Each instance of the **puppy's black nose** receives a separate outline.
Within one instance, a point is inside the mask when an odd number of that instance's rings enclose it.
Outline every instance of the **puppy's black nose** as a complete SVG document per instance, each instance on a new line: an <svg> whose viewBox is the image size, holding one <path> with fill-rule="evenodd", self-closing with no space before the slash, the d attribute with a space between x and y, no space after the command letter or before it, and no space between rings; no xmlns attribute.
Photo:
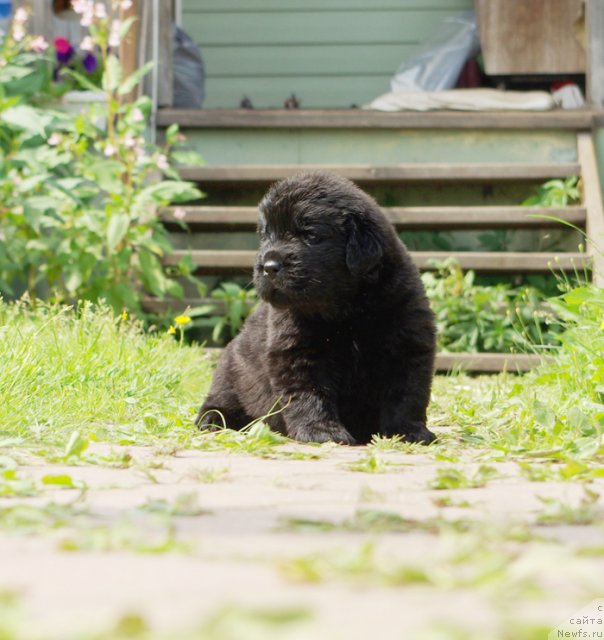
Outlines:
<svg viewBox="0 0 604 640"><path fill-rule="evenodd" d="M263 271L264 275L271 276L275 275L282 269L283 265L279 260L273 259L269 259L264 262L263 267Z"/></svg>

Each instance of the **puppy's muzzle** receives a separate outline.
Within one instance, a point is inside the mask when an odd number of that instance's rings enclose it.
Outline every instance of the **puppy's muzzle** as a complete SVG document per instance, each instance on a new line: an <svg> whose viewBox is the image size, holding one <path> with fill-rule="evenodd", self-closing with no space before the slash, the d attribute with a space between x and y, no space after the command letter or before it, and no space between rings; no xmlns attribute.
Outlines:
<svg viewBox="0 0 604 640"><path fill-rule="evenodd" d="M282 270L284 266L282 258L277 252L269 251L264 257L264 259L259 266L263 275L269 278L274 278Z"/></svg>

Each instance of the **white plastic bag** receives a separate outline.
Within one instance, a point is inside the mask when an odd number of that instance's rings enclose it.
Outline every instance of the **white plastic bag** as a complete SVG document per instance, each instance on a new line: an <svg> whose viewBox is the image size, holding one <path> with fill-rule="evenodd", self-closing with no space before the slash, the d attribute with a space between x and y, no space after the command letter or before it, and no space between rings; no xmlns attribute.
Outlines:
<svg viewBox="0 0 604 640"><path fill-rule="evenodd" d="M402 62L391 81L391 91L438 91L453 88L466 61L478 53L480 45L475 15L473 11L469 11L445 18L441 26L427 42L409 60Z"/></svg>

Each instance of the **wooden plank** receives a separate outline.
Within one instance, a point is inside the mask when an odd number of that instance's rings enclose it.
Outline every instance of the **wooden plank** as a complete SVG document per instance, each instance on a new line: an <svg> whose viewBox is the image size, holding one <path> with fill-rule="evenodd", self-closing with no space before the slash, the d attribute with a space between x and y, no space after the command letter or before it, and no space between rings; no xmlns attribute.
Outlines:
<svg viewBox="0 0 604 640"><path fill-rule="evenodd" d="M442 9L451 12L471 9L473 0L374 0L370 3L365 0L306 0L202 0L182 0L184 14L192 13L258 11L258 12L277 11L322 11L326 9L332 11L367 10L421 10L430 11L436 9Z"/></svg>
<svg viewBox="0 0 604 640"><path fill-rule="evenodd" d="M470 113L449 111L388 113L359 109L300 109L296 110L274 109L206 109L202 110L186 109L161 109L158 113L158 125L165 127L177 122L182 128L213 129L263 129L267 128L364 129L527 129L590 129L598 111L588 110L555 111L534 113L528 112L474 112Z"/></svg>
<svg viewBox="0 0 604 640"><path fill-rule="evenodd" d="M432 270L435 262L441 262L453 256L464 270L470 269L488 273L544 273L577 270L581 272L589 267L590 261L589 257L580 253L560 253L502 252L446 252L419 251L411 253L414 263L422 270ZM229 274L236 273L248 273L255 265L256 251L240 250L174 250L171 254L165 257L163 262L167 265L177 265L185 256L190 256L199 273Z"/></svg>
<svg viewBox="0 0 604 640"><path fill-rule="evenodd" d="M304 45L293 46L287 45L260 45L249 47L244 51L237 43L212 46L200 41L199 45L202 51L208 78L218 77L225 78L245 78L279 76L294 78L300 76L333 75L350 75L358 76L371 75L390 76L403 60L414 54L417 44L372 44L370 56L367 51L367 45L360 44L340 45L327 44L310 46Z"/></svg>
<svg viewBox="0 0 604 640"><path fill-rule="evenodd" d="M188 129L187 134L187 145L198 149L204 158L207 166L275 164L302 165L319 161L324 164L353 164L376 165L437 163L466 164L496 161L500 163L547 164L559 161L576 162L576 131L557 130L472 130L372 129L231 129Z"/></svg>
<svg viewBox="0 0 604 640"><path fill-rule="evenodd" d="M563 221L580 227L585 224L586 212L583 207L550 208L538 207L493 206L488 207L396 207L384 209L398 230L426 230L481 229L559 228Z"/></svg>
<svg viewBox="0 0 604 640"><path fill-rule="evenodd" d="M537 74L580 73L585 71L585 53L575 33L575 23L580 19L582 0L492 0L475 0L486 72L490 74Z"/></svg>
<svg viewBox="0 0 604 640"><path fill-rule="evenodd" d="M601 0L586 0L587 58L587 71L586 75L587 97L590 104L600 108L604 105L604 2Z"/></svg>
<svg viewBox="0 0 604 640"><path fill-rule="evenodd" d="M157 80L157 106L163 106L170 107L173 103L173 74L171 37L172 31L172 3L168 0L157 0L158 13L156 22L154 16L155 1L149 0L141 3L141 45L144 49L144 61L155 60L156 65L150 74L145 77L143 81L144 93L154 98L154 81ZM154 33L155 25L159 31ZM157 43L153 40L157 37Z"/></svg>
<svg viewBox="0 0 604 640"><path fill-rule="evenodd" d="M514 372L525 372L540 365L545 360L542 356L535 354L474 353L438 353L436 359L436 370L440 372L446 372L459 369L476 373L498 373L503 371Z"/></svg>
<svg viewBox="0 0 604 640"><path fill-rule="evenodd" d="M420 42L432 32L442 19L451 14L448 9L435 9L428 11L414 9L404 10L373 10L332 11L328 10L314 11L276 11L252 12L244 10L232 13L209 12L204 14L192 13L188 15L185 25L189 33L195 34L194 39L207 45L224 45L235 43L242 48L269 44L276 45L369 44L380 43L403 44Z"/></svg>
<svg viewBox="0 0 604 640"><path fill-rule="evenodd" d="M410 253L416 265L422 270L432 270L434 261L441 262L451 257L455 258L463 270L470 269L486 273L545 273L576 270L582 273L585 269L589 268L590 260L585 254L579 253L492 252L444 252L419 251Z"/></svg>
<svg viewBox="0 0 604 640"><path fill-rule="evenodd" d="M165 314L171 312L177 313L203 305L213 305L217 314L223 313L227 310L224 301L211 298L188 298L178 299L170 298L162 299L151 297L145 297L142 301L142 307L146 312L158 314ZM248 307L252 307L254 302L244 302Z"/></svg>
<svg viewBox="0 0 604 640"><path fill-rule="evenodd" d="M119 50L119 56L122 67L123 78L127 78L140 66L138 56L139 52L140 22L139 0L133 0L132 5L127 9L120 9L120 19L122 23L129 18L133 17L137 18L125 37L121 40ZM122 102L132 102L137 98L138 92L138 85L127 94L120 98Z"/></svg>
<svg viewBox="0 0 604 640"><path fill-rule="evenodd" d="M543 358L536 354L473 353L438 353L436 359L435 371L444 372L459 370L477 373L497 373L502 371L515 372L522 372L530 370L543 362ZM224 312L224 305L219 301L211 299L187 298L182 300L172 299L161 300L156 298L147 297L142 301L143 308L149 313L154 313L159 315L169 313L178 313L205 304L215 304L218 313Z"/></svg>
<svg viewBox="0 0 604 640"><path fill-rule="evenodd" d="M580 171L579 165L575 163L534 164L514 163L451 164L446 163L411 163L394 165L381 166L358 164L322 164L219 166L187 167L181 168L179 172L183 179L202 183L215 182L271 182L304 172L321 171L333 172L358 182L446 182L455 181L466 182L489 181L494 182L510 180L520 181L541 180L578 175Z"/></svg>
<svg viewBox="0 0 604 640"><path fill-rule="evenodd" d="M388 90L391 73L385 73L381 75L320 75L319 73L306 76L291 77L287 74L277 77L264 76L216 78L218 77L206 77L206 97L204 108L238 108L244 95L250 98L255 108L283 108L285 101L292 93L296 94L300 106L310 109L339 107L348 108L369 103L372 99Z"/></svg>
<svg viewBox="0 0 604 640"><path fill-rule="evenodd" d="M430 229L435 230L469 229L530 228L559 228L562 220L579 227L585 226L586 214L585 208L579 206L561 208L499 206L479 207L401 207L383 208L397 229L404 230ZM257 224L258 212L257 207L222 207L193 206L185 207L186 215L185 221L192 230L221 231L235 230L240 231L255 231ZM174 207L161 210L160 217L165 224L178 224L173 215Z"/></svg>
<svg viewBox="0 0 604 640"><path fill-rule="evenodd" d="M588 239L588 253L592 257L594 265L593 274L593 280L598 287L604 287L604 208L596 158L592 136L588 133L581 133L578 137L578 153L581 169L585 205L587 212L586 232Z"/></svg>

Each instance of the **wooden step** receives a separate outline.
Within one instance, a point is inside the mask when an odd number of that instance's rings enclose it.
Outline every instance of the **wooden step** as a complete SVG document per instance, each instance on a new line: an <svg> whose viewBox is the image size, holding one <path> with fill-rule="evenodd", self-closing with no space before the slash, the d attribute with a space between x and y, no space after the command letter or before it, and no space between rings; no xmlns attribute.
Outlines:
<svg viewBox="0 0 604 640"><path fill-rule="evenodd" d="M432 164L405 164L382 166L351 164L264 165L185 167L178 170L183 179L200 182L271 182L304 172L313 171L324 171L336 173L355 181L364 182L395 182L490 181L494 182L512 180L516 181L545 180L552 178L563 178L580 174L580 169L578 163L531 164L513 163L451 164L444 163Z"/></svg>
<svg viewBox="0 0 604 640"><path fill-rule="evenodd" d="M544 360L542 356L534 354L476 353L438 353L436 359L436 372L446 372L460 370L476 373L498 373L504 371L513 372L525 372L540 365Z"/></svg>
<svg viewBox="0 0 604 640"><path fill-rule="evenodd" d="M543 228L559 228L562 221L581 227L585 226L586 212L584 207L576 206L561 208L527 207L515 206L466 207L402 207L382 208L398 230L432 230L437 231L458 229ZM257 223L258 211L256 207L241 207L199 206L197 207L185 207L187 214L184 220L191 229L209 231L255 231ZM173 215L173 208L166 208L159 214L165 224L177 224Z"/></svg>
<svg viewBox="0 0 604 640"><path fill-rule="evenodd" d="M416 265L422 270L430 270L434 268L433 261L441 262L448 258L455 258L463 270L471 269L485 273L545 273L563 271L582 271L589 268L590 258L582 253L558 253L508 252L450 252L416 251L411 254ZM190 256L199 274L249 274L255 263L256 252L247 250L175 250L163 260L165 265L177 265L185 256Z"/></svg>
<svg viewBox="0 0 604 640"><path fill-rule="evenodd" d="M256 110L234 109L159 109L157 117L157 125L165 127L175 123L184 128L211 129L371 129L521 129L529 130L542 129L587 130L593 126L594 117L602 112L588 109L568 110L556 110L548 112L467 112L442 111L422 112L400 112L392 113L358 109L320 109L306 110L264 109Z"/></svg>
<svg viewBox="0 0 604 640"><path fill-rule="evenodd" d="M438 353L436 359L436 371L441 373L453 371L466 371L476 373L497 373L502 371L515 372L522 372L530 370L543 362L543 358L536 354L475 353ZM217 314L224 313L224 304L221 300L190 298L180 300L172 299L161 300L156 298L148 297L143 300L143 307L147 312L162 315L170 313L178 314L201 305L210 304L215 305ZM210 349L214 351L220 351L220 349Z"/></svg>
<svg viewBox="0 0 604 640"><path fill-rule="evenodd" d="M321 171L332 172L361 183L400 182L467 182L536 181L580 175L580 166L576 163L525 164L521 163L410 163L404 164L378 166L366 164L244 165L207 166L197 167L183 167L178 170L183 179L201 183L218 183L233 182L268 183L301 173L312 171Z"/></svg>

